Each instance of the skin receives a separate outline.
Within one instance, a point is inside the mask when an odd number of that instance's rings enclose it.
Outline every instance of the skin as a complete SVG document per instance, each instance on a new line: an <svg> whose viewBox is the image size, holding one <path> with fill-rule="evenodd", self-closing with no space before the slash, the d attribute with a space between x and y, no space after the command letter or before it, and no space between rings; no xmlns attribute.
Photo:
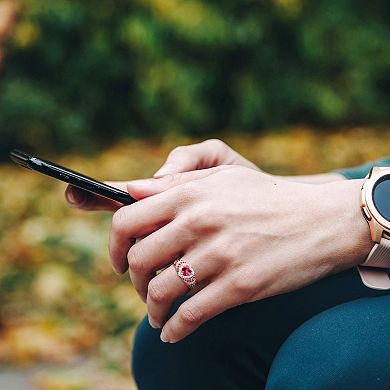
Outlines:
<svg viewBox="0 0 390 390"><path fill-rule="evenodd" d="M334 174L282 178L266 174L221 141L211 140L199 144L176 148L169 156L166 163L151 179L110 183L129 192L139 202L125 207L97 196L87 196L81 191L69 186L66 193L70 206L90 210L114 210L109 243L109 250L113 268L119 273L129 272L134 286L141 298L147 305L149 321L153 327L162 329L160 338L165 342L177 342L191 333L207 320L232 307L297 289L326 276L357 265L363 261L373 246L368 226L361 213L359 199L362 180L342 180L342 176ZM198 285L170 319L166 317L174 302L188 292L188 288L178 276L172 264L174 259L183 257L195 270Z"/></svg>

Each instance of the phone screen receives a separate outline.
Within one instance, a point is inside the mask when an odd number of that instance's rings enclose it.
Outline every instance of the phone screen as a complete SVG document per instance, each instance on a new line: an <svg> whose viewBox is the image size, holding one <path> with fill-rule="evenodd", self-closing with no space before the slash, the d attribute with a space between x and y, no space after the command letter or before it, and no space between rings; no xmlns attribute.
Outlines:
<svg viewBox="0 0 390 390"><path fill-rule="evenodd" d="M40 158L15 149L10 152L10 158L16 163L26 168L31 169L57 179L87 191L116 201L125 205L129 205L137 201L127 193L118 189L67 168L49 161Z"/></svg>

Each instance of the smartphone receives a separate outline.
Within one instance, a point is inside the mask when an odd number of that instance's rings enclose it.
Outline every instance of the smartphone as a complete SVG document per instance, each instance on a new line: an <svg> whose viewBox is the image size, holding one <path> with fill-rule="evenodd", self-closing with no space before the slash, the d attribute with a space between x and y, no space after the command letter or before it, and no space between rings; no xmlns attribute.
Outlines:
<svg viewBox="0 0 390 390"><path fill-rule="evenodd" d="M10 158L16 163L26 168L39 172L57 179L94 194L116 201L125 205L129 205L137 201L127 193L118 189L103 183L64 167L51 162L15 149L10 152Z"/></svg>

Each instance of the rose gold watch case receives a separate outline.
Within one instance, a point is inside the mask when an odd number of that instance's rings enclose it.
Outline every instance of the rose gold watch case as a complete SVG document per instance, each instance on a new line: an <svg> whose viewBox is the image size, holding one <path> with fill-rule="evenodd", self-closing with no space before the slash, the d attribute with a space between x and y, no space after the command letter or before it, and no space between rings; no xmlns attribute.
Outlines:
<svg viewBox="0 0 390 390"><path fill-rule="evenodd" d="M381 178L385 176L390 176L390 168L377 167L373 167L362 187L361 194L361 207L364 215L370 227L371 237L373 241L379 243L382 237L390 238L390 222L385 219L377 210L374 204L373 197L373 190L377 181Z"/></svg>
<svg viewBox="0 0 390 390"><path fill-rule="evenodd" d="M363 214L369 225L372 240L379 245L382 237L386 238L390 238L390 224L376 209L372 196L375 185L379 179L385 176L390 176L390 168L386 167L373 167L369 174L367 176L361 191L361 206ZM389 277L383 268L378 268L370 266L365 266L365 264L369 258L369 255L365 262L357 267L363 283L368 287L380 290L386 290L390 289L390 281Z"/></svg>

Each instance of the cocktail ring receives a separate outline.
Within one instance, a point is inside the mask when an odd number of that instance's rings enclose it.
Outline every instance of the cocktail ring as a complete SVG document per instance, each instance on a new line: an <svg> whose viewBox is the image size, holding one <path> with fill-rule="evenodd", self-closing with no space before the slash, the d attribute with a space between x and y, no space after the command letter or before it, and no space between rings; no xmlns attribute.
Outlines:
<svg viewBox="0 0 390 390"><path fill-rule="evenodd" d="M178 275L187 286L190 290L196 286L197 282L196 283L195 273L192 267L183 259L177 259L179 260L175 260L173 264L176 270Z"/></svg>

